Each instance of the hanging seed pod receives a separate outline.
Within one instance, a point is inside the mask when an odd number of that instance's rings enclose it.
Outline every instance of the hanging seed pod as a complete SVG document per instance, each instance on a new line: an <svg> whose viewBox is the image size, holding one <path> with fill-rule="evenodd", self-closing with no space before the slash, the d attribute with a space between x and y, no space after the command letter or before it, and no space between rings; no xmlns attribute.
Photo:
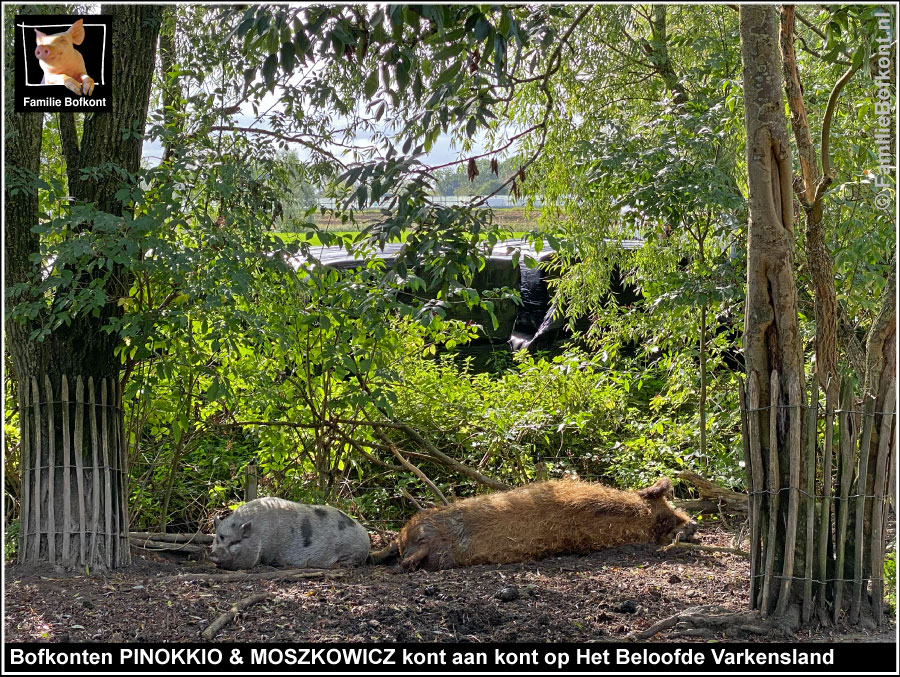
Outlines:
<svg viewBox="0 0 900 677"><path fill-rule="evenodd" d="M467 175L470 182L474 181L474 178L479 175L479 171L476 163L474 159L469 159L467 167Z"/></svg>

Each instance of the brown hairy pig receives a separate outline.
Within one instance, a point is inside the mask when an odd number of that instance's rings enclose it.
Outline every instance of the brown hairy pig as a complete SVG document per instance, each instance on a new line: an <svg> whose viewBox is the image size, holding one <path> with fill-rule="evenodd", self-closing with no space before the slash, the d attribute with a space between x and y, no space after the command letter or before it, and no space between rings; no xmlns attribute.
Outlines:
<svg viewBox="0 0 900 677"><path fill-rule="evenodd" d="M584 554L601 549L623 545L645 543L665 544L677 539L693 542L696 526L685 513L672 507L666 499L673 492L669 478L662 478L650 487L635 491L622 491L599 484L568 480L540 482L508 491L473 497L421 512L412 517L402 529L396 542L371 557L377 564L399 556L403 566L410 570L422 567L432 570L489 563L497 564L528 561L561 554Z"/></svg>

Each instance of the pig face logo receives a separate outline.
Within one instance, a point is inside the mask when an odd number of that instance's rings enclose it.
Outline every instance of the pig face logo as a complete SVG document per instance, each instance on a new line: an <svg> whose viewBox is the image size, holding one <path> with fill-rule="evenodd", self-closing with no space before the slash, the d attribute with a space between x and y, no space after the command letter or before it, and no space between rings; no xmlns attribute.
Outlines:
<svg viewBox="0 0 900 677"><path fill-rule="evenodd" d="M64 15L21 15L16 17L15 44L15 111L20 112L106 112L112 110L112 15L86 15L81 18Z"/></svg>
<svg viewBox="0 0 900 677"><path fill-rule="evenodd" d="M87 74L83 55L73 47L84 42L85 32L82 19L78 19L67 32L49 35L35 29L37 45L35 54L44 73L42 84L60 84L77 94L90 96L93 92L96 82Z"/></svg>

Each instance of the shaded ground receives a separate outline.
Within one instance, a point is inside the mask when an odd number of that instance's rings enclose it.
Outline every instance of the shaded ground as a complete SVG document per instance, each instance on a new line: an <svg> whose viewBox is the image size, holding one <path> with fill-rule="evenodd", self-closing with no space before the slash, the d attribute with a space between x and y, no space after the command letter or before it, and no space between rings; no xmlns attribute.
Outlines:
<svg viewBox="0 0 900 677"><path fill-rule="evenodd" d="M232 604L259 592L274 592L275 598L251 606L217 634L216 641L291 642L489 642L561 642L622 641L628 634L689 607L711 603L738 611L747 608L749 564L740 555L686 551L661 552L654 546L629 546L581 556L556 557L525 564L471 567L438 572L403 572L394 567L376 566L326 573L322 577L294 582L258 580L153 582L156 577L184 573L216 572L212 564L173 562L135 549L133 565L106 575L70 574L57 569L15 565L5 567L5 641L40 641L63 642L198 641L201 631ZM895 641L894 625L870 632L827 629L797 633L793 638L753 635L721 638L748 641ZM701 539L705 545L731 546L731 534L721 529L705 529ZM665 633L652 641L690 641Z"/></svg>

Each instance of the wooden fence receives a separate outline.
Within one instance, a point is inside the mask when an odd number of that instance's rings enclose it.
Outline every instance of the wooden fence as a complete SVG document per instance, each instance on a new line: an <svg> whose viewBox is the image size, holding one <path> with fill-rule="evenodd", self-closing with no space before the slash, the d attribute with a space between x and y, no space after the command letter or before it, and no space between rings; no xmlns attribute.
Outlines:
<svg viewBox="0 0 900 677"><path fill-rule="evenodd" d="M21 383L19 395L21 438L20 462L22 495L18 560L23 563L41 561L104 568L116 567L130 562L127 504L128 495L121 394L116 380L103 379L96 385L93 378L75 377L73 386L65 375L55 387L45 375L41 384L36 376Z"/></svg>
<svg viewBox="0 0 900 677"><path fill-rule="evenodd" d="M751 608L759 608L763 615L783 613L790 599L802 598L801 618L808 620L814 609L824 621L830 604L832 621L836 621L848 601L850 623L858 622L862 604L871 596L872 615L880 621L883 601L883 561L889 505L894 488L895 443L895 382L888 384L882 411L875 411L875 397L868 398L861 408L856 408L852 384L846 379L840 388L839 403L828 397L822 412L819 408L817 383L812 383L804 405L784 404L777 371L771 374L769 402L760 402L760 385L752 376L740 390L744 452L750 501ZM789 445L789 468L779 468L779 442ZM877 451L872 455L872 434L877 423ZM768 410L768 429L763 431L760 414ZM760 445L768 437L768 456L764 458ZM791 393L786 401L799 402L801 393Z"/></svg>

